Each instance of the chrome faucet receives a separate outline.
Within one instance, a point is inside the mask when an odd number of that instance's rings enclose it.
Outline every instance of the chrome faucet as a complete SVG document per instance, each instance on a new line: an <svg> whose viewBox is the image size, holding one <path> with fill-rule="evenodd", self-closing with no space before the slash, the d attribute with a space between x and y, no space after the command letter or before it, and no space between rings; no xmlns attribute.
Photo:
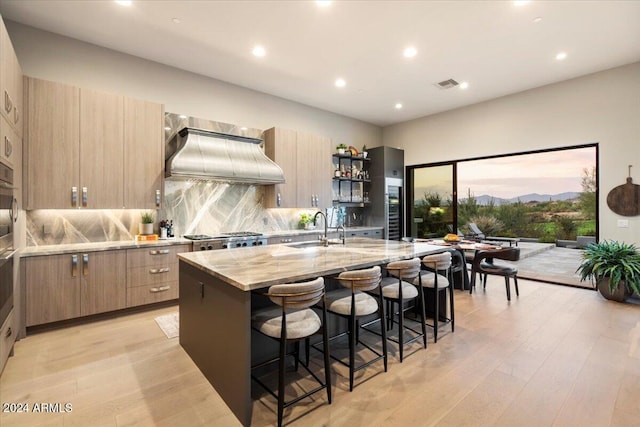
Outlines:
<svg viewBox="0 0 640 427"><path fill-rule="evenodd" d="M336 227L338 234L339 239L341 239L343 245L347 244L346 243L346 230L343 224L342 223ZM342 230L342 237L340 237L340 230Z"/></svg>
<svg viewBox="0 0 640 427"><path fill-rule="evenodd" d="M324 234L323 238L321 235L320 240L323 242L324 246L328 246L328 234L327 236L328 230L327 218L326 216L323 212L319 211L314 215L313 220L314 227L316 224L316 222L318 215L322 216L324 220Z"/></svg>

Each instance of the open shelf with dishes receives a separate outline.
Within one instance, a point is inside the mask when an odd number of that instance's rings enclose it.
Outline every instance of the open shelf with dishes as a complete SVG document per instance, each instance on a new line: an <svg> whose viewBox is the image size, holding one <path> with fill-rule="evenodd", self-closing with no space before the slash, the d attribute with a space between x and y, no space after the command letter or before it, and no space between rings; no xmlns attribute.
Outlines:
<svg viewBox="0 0 640 427"><path fill-rule="evenodd" d="M348 151L344 154L335 153L332 155L334 166L334 175L332 185L332 196L334 205L343 205L362 206L369 203L368 185L370 182L368 167L370 159L362 155L353 155Z"/></svg>

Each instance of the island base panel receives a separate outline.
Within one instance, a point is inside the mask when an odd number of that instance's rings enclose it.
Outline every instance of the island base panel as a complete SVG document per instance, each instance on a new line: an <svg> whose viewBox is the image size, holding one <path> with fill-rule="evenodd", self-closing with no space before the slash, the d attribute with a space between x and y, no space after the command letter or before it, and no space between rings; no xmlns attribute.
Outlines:
<svg viewBox="0 0 640 427"><path fill-rule="evenodd" d="M250 318L251 301L250 292L244 292L180 260L180 294L179 298L180 316L179 334L180 344L243 425L250 425L252 412L250 366L251 368L251 341Z"/></svg>

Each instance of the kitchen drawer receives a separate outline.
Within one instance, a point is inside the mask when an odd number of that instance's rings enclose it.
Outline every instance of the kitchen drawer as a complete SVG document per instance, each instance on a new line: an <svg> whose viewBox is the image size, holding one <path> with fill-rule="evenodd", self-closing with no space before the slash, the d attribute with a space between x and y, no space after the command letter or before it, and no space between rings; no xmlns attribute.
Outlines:
<svg viewBox="0 0 640 427"><path fill-rule="evenodd" d="M172 282L167 282L144 286L141 286L127 289L127 307L131 307L154 303L169 300L177 299L179 294L177 281Z"/></svg>
<svg viewBox="0 0 640 427"><path fill-rule="evenodd" d="M347 237L356 237L375 238L379 239L382 238L382 229L372 229L370 230L355 230L347 231Z"/></svg>
<svg viewBox="0 0 640 427"><path fill-rule="evenodd" d="M131 288L150 285L154 285L161 282L178 281L178 262L177 261L168 261L163 264L130 268L127 271L127 287Z"/></svg>
<svg viewBox="0 0 640 427"><path fill-rule="evenodd" d="M177 263L177 254L179 253L191 251L191 245L179 245L175 246L159 246L137 249L127 249L127 264L128 268L146 266L165 265L169 265L173 263Z"/></svg>
<svg viewBox="0 0 640 427"><path fill-rule="evenodd" d="M17 329L14 320L14 310L11 310L6 320L2 326L0 330L0 374L4 366L14 343L17 335Z"/></svg>

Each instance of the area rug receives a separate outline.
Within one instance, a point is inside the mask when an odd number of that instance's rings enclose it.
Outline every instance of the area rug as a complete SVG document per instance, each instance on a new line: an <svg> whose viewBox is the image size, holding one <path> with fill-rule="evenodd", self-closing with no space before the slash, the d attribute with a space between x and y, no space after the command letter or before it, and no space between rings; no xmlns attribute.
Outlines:
<svg viewBox="0 0 640 427"><path fill-rule="evenodd" d="M179 336L179 312L169 314L156 317L155 320L158 325L162 330L168 338L174 338Z"/></svg>

